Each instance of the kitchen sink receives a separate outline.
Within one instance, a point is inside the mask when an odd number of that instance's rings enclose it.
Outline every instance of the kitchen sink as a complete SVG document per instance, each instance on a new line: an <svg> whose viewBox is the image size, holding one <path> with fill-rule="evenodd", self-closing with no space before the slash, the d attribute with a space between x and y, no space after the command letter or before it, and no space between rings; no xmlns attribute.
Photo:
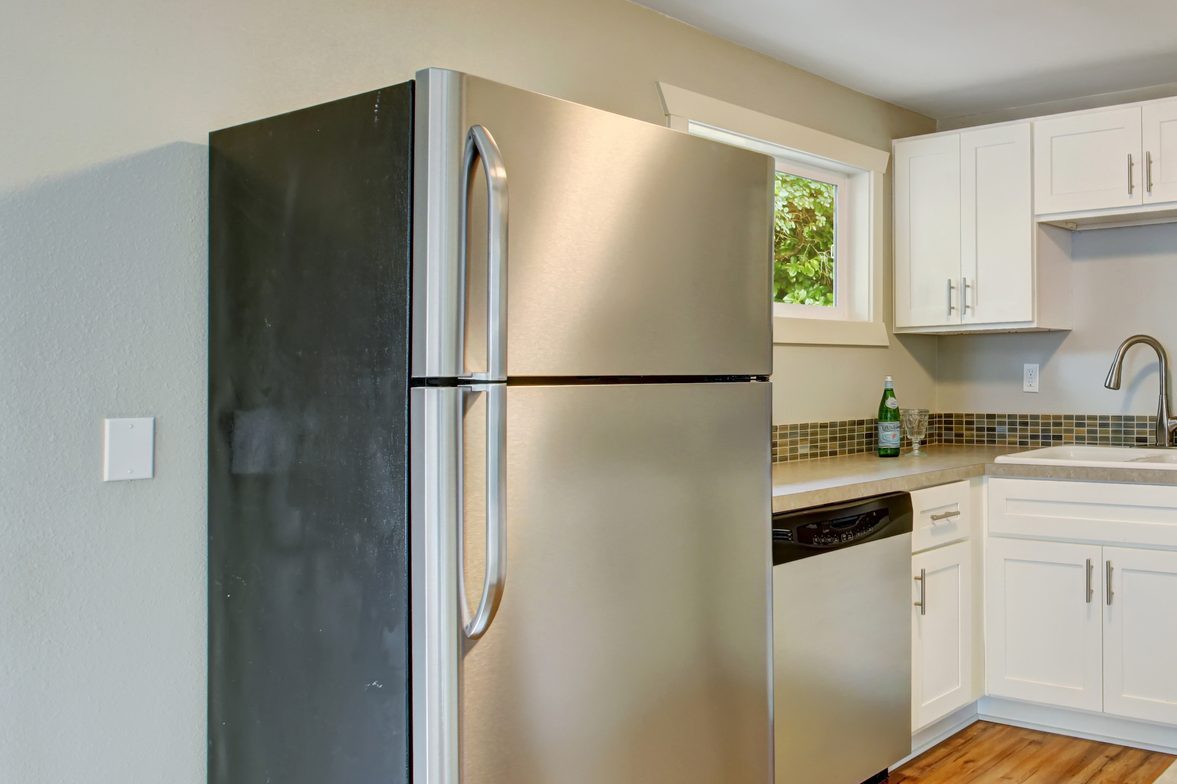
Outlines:
<svg viewBox="0 0 1177 784"><path fill-rule="evenodd" d="M996 457L996 462L1003 463L1064 466L1148 468L1162 470L1177 470L1177 449L1153 447L1149 448L1071 445L1043 448Z"/></svg>

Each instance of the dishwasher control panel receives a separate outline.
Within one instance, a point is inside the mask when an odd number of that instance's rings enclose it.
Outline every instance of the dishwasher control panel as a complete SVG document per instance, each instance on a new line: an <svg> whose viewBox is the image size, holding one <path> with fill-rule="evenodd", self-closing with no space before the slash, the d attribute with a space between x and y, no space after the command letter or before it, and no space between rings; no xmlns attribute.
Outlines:
<svg viewBox="0 0 1177 784"><path fill-rule="evenodd" d="M820 547L851 543L869 536L888 522L889 514L885 508L838 520L806 523L793 530L794 541L799 544Z"/></svg>
<svg viewBox="0 0 1177 784"><path fill-rule="evenodd" d="M774 564L784 563L817 554L879 539L911 532L911 506L908 494L896 494L843 505L775 515L773 521L772 539Z"/></svg>

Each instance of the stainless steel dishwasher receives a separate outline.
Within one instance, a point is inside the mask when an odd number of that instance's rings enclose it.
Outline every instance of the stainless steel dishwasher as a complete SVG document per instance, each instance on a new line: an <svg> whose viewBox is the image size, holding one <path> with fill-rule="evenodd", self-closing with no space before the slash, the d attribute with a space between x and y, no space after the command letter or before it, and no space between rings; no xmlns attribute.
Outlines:
<svg viewBox="0 0 1177 784"><path fill-rule="evenodd" d="M911 550L912 510L909 494L903 493L774 515L772 537L773 563L775 784L852 784L885 780L886 769L911 753Z"/></svg>

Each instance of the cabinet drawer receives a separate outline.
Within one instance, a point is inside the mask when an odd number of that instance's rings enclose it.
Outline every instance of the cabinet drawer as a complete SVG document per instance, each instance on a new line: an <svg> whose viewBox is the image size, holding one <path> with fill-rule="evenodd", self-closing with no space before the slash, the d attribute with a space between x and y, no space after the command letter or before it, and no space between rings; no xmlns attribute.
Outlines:
<svg viewBox="0 0 1177 784"><path fill-rule="evenodd" d="M1167 486L994 478L989 483L989 532L992 536L1160 547L1177 548L1177 487Z"/></svg>
<svg viewBox="0 0 1177 784"><path fill-rule="evenodd" d="M919 490L911 492L913 512L913 553L967 539L973 525L974 512L971 502L970 484L967 480Z"/></svg>

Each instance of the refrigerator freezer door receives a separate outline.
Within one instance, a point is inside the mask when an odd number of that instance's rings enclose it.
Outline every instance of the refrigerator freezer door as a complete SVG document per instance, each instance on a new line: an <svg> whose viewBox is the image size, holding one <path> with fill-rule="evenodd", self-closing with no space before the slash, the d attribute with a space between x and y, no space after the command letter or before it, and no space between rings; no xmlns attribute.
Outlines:
<svg viewBox="0 0 1177 784"><path fill-rule="evenodd" d="M510 386L507 397L507 564L502 605L483 638L465 642L461 676L460 758L463 784L649 784L767 783L772 781L770 654L770 385L764 382L595 386ZM463 463L464 570L469 602L475 604L484 579L485 394L465 392Z"/></svg>
<svg viewBox="0 0 1177 784"><path fill-rule="evenodd" d="M639 121L450 71L433 69L418 73L414 229L414 377L455 377L487 371L487 325L496 321L487 307L487 256L506 215L506 370L512 377L768 375L771 371L771 254L772 162L768 157ZM471 162L466 154L471 128L482 127L502 158L501 172L477 154ZM488 205L486 171L496 185L494 201ZM466 225L459 226L463 198L469 198ZM466 244L466 272L461 262L463 237ZM460 185L469 176L468 197Z"/></svg>

